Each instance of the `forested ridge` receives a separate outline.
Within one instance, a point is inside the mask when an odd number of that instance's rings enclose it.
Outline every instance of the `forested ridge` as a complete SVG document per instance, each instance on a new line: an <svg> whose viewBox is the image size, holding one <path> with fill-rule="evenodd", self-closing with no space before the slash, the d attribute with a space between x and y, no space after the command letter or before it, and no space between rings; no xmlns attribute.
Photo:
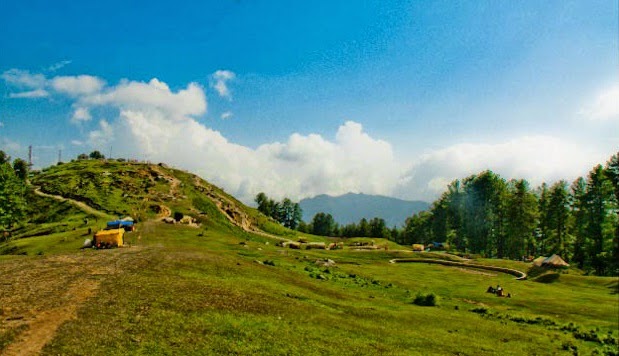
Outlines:
<svg viewBox="0 0 619 356"><path fill-rule="evenodd" d="M315 214L309 223L304 222L298 205L285 198L280 204L269 199L261 192L256 198L259 210L287 226L300 231L317 235L337 237L367 237L386 238L403 245L436 243L445 243L451 250L494 258L527 259L536 256L547 256L555 253L580 268L599 275L619 275L619 152L603 165L596 165L585 178L580 177L571 183L561 180L549 186L545 183L535 189L524 179L507 180L489 170L451 182L444 193L426 210L409 217L403 227L387 227L384 218L362 219L357 223L339 225L330 214L322 212Z"/></svg>
<svg viewBox="0 0 619 356"><path fill-rule="evenodd" d="M429 210L414 215L407 220L403 231L396 239L402 244L437 242L446 242L455 250L478 254L488 257L519 259L523 257L556 254L580 268L602 275L619 275L619 152L604 165L596 165L585 178L580 177L570 184L563 179L549 186L545 183L533 190L525 179L508 181L489 170L452 182L438 200L434 202Z"/></svg>

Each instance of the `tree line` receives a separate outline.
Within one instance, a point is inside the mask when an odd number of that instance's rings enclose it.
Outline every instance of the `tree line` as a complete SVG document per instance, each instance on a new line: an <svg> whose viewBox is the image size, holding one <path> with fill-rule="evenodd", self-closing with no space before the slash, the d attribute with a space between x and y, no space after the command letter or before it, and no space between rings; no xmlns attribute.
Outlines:
<svg viewBox="0 0 619 356"><path fill-rule="evenodd" d="M294 203L288 198L284 198L281 202L277 202L267 197L265 193L261 192L254 199L258 206L258 210L267 216L272 218L284 226L294 230L298 229L299 225L302 221L302 210L298 203Z"/></svg>
<svg viewBox="0 0 619 356"><path fill-rule="evenodd" d="M371 219L362 218L358 223L354 223L339 225L334 219L331 214L320 212L315 215L310 223L306 224L300 224L299 231L310 233L315 235L347 238L354 237L369 237L390 239L395 241L398 237L400 233L396 227L389 229L386 225L384 218L375 217Z"/></svg>
<svg viewBox="0 0 619 356"><path fill-rule="evenodd" d="M507 181L489 170L452 182L438 200L434 202L429 210L414 215L406 220L405 226L397 241L402 244L435 242L446 242L456 250L479 254L487 257L508 258L514 259L531 256L558 254L567 261L599 275L619 275L619 152L604 165L598 165L591 170L586 178L580 177L570 185L564 179L549 186L545 183L533 190L525 179Z"/></svg>
<svg viewBox="0 0 619 356"><path fill-rule="evenodd" d="M307 224L303 219L303 213L298 203L292 202L288 197L279 202L275 201L267 196L264 192L257 194L254 200L258 205L258 210L264 214L272 218L284 226L301 232L308 233L320 236L343 237L372 237L392 239L395 240L399 233L398 228L388 229L384 219L376 217L369 220L363 218L356 224L341 225L336 222L331 214L322 212L315 214L311 221Z"/></svg>
<svg viewBox="0 0 619 356"><path fill-rule="evenodd" d="M599 164L591 170L586 178L580 177L570 184L563 179L549 186L545 183L535 189L524 179L506 180L490 170L484 171L449 184L446 191L432 204L429 210L420 212L408 218L402 228L387 227L384 219L376 217L369 220L364 218L357 223L339 225L330 214L322 212L316 214L308 224L303 221L301 207L287 199L277 203L261 192L256 198L260 211L280 222L284 226L315 235L338 237L372 237L389 239L401 244L409 245L415 243L427 244L433 242L446 243L451 249L488 257L518 259L555 253L582 269L601 275L619 275L619 152L611 157L605 166Z"/></svg>
<svg viewBox="0 0 619 356"><path fill-rule="evenodd" d="M29 166L27 162L18 158L11 162L11 157L4 152L0 150L0 231L3 233L0 236L0 241L7 240L14 226L26 213L27 203L26 195L28 190L27 185Z"/></svg>

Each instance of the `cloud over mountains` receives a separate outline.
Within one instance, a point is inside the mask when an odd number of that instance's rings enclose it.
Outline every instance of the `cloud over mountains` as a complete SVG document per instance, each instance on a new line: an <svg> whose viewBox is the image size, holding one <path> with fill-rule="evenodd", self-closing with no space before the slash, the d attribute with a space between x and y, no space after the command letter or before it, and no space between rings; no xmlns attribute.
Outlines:
<svg viewBox="0 0 619 356"><path fill-rule="evenodd" d="M156 77L147 82L127 80L111 85L101 78L87 75L47 77L13 68L1 74L6 83L20 91L12 94L14 98L29 98L51 96L63 96L71 102L73 112L69 121L78 124L96 119L97 127L72 141L94 148L114 146L115 156L134 157L157 162L165 162L193 171L249 203L260 190L277 199L287 196L295 200L320 194L337 195L352 192L397 196L403 198L433 200L450 181L490 168L506 178L528 178L533 185L562 178L570 179L584 173L594 164L608 157L593 154L577 145L555 137L541 135L518 137L506 142L475 144L465 143L427 152L419 157L398 158L390 142L372 137L359 122L347 121L339 126L333 139L317 134L292 133L286 141L266 143L254 148L231 142L219 132L199 121L207 113L208 103L204 87L197 83L190 83L175 91ZM230 71L217 71L213 86L218 95L225 97L231 95L225 83L236 76ZM101 109L113 115L103 118L93 114Z"/></svg>

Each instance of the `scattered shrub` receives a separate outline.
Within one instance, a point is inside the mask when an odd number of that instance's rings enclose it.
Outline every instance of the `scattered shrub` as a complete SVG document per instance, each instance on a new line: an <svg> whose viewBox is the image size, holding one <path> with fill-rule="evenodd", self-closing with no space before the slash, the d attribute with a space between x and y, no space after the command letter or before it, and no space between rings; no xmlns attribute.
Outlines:
<svg viewBox="0 0 619 356"><path fill-rule="evenodd" d="M437 306L439 297L436 294L432 293L425 294L421 293L418 293L413 302L413 304L415 304L421 306Z"/></svg>
<svg viewBox="0 0 619 356"><path fill-rule="evenodd" d="M478 307L473 309L470 311L478 314L485 315L489 313L489 309L485 307Z"/></svg>

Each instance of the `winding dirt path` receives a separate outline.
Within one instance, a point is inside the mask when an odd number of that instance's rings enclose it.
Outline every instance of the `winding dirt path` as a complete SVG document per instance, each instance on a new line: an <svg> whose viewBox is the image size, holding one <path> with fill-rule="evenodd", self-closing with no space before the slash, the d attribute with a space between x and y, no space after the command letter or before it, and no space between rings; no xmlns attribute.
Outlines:
<svg viewBox="0 0 619 356"><path fill-rule="evenodd" d="M495 266L491 266L474 264L463 262L459 262L443 260L434 259L418 258L398 258L388 261L391 263L428 263L439 264L447 266L455 266L467 268L479 269L492 271L504 273L512 275L516 277L516 280L523 280L527 279L527 274L524 272L518 270Z"/></svg>
<svg viewBox="0 0 619 356"><path fill-rule="evenodd" d="M36 187L34 190L34 193L40 196L54 199L61 202L67 201L73 205L87 213L100 217L104 219L114 219L114 216L108 214L101 211L95 209L82 202L72 199L64 197L59 195L54 195L45 193L40 190L40 187Z"/></svg>

